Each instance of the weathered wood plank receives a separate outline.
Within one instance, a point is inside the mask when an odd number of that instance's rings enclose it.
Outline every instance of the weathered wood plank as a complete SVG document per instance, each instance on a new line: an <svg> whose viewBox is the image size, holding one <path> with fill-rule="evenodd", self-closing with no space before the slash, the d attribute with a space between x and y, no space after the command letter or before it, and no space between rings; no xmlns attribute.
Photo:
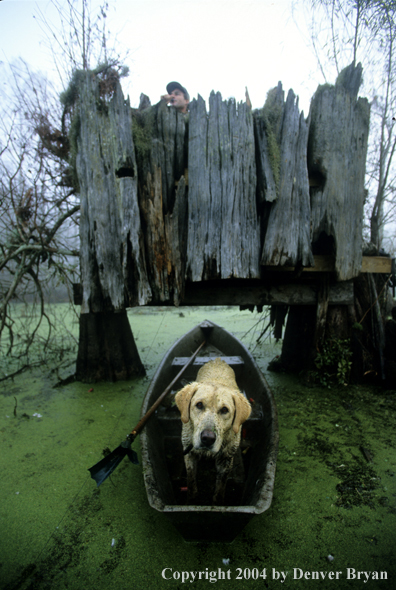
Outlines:
<svg viewBox="0 0 396 590"><path fill-rule="evenodd" d="M341 72L335 86L326 85L319 87L312 100L310 113L311 121L308 156L308 166L311 175L322 179L322 186L312 187L311 191L313 243L319 240L322 233L333 237L336 251L335 269L340 280L346 280L357 276L361 269L363 204L364 200L364 183L370 109L367 99L357 98L362 74L361 64L353 64Z"/></svg>
<svg viewBox="0 0 396 590"><path fill-rule="evenodd" d="M173 210L175 198L175 185L183 174L187 164L186 153L186 134L187 130L186 123L186 117L172 108L167 107L165 101L161 102L140 112L134 110L133 117L133 135L136 148L139 182L139 197L144 201L151 196L147 192L147 174L154 176L155 170L159 169L161 178L162 206L165 214Z"/></svg>
<svg viewBox="0 0 396 590"><path fill-rule="evenodd" d="M171 302L178 306L183 290L186 258L184 254L186 250L187 206L187 191L183 174L186 167L185 141L186 131L186 118L174 109L168 107L162 102L140 113L135 113L134 132L137 148L140 210L144 220L145 249L147 262L148 274L154 303Z"/></svg>
<svg viewBox="0 0 396 590"><path fill-rule="evenodd" d="M81 237L81 269L83 292L82 313L125 309L125 305L145 305L150 299L151 293L147 278L137 195L137 172L134 147L131 131L131 112L129 101L125 101L118 81L111 99L101 97L97 78L88 73L85 83L81 89L80 112L81 127L78 143L77 170L80 186L81 208L80 233Z"/></svg>
<svg viewBox="0 0 396 590"><path fill-rule="evenodd" d="M360 272L365 273L377 273L390 274L392 269L392 259L388 257L374 256L363 256L361 260L361 267ZM314 255L314 266L300 269L302 273L330 272L335 272L335 257L330 255ZM280 272L296 272L296 267L290 266L264 266L263 271Z"/></svg>
<svg viewBox="0 0 396 590"><path fill-rule="evenodd" d="M313 257L311 249L310 230L310 203L307 161L307 150L309 121L304 119L303 113L299 114L298 100L290 89L284 108L280 146L280 182L278 198L272 205L269 215L261 261L262 265L295 265L300 262L303 266L313 266Z"/></svg>
<svg viewBox="0 0 396 590"><path fill-rule="evenodd" d="M172 278L172 288L170 300L177 306L180 304L184 294L184 290L186 263L186 258L185 254L186 250L187 230L187 189L184 177L182 175L177 188L175 202L172 213L168 212L165 216L165 232L166 242L168 249L168 279Z"/></svg>
<svg viewBox="0 0 396 590"><path fill-rule="evenodd" d="M262 110L254 112L254 125L256 148L256 156L259 205L272 202L277 198L279 190L280 160L280 151L281 131L284 108L284 92L282 88L282 84L279 82L277 87L269 91L265 104Z"/></svg>
<svg viewBox="0 0 396 590"><path fill-rule="evenodd" d="M274 111L270 130L269 110L263 119L259 111L253 114L246 104L222 100L221 95L211 92L208 113L201 97L191 103L189 115L184 116L162 103L133 113L133 139L131 133L131 110L118 85L113 94L103 99L94 76L88 76L80 105L81 131L78 159L78 171L81 187L81 212L83 313L91 311L122 310L123 306L182 302L186 281L196 283L218 279L257 279L278 269L306 272L336 272L338 279L359 272L374 272L373 266L363 267L355 230L362 213L361 196L353 201L351 193L363 161L367 104L356 100L359 71L349 69L335 85L319 90L311 113L313 124L299 113L297 97L290 90L285 103L281 84L270 94ZM324 233L334 237L336 259L313 257L310 230L311 222L315 241ZM348 184L333 181L340 176L336 164L344 160L348 163ZM310 128L309 158L313 209L311 214L307 159L308 133ZM275 167L270 155L272 140L279 149L279 168ZM346 135L337 142L334 137L335 116L342 120L338 135ZM225 294L223 303L229 300L230 282L218 291ZM276 295L279 304L292 299L285 287L285 296ZM344 120L332 102L339 101L344 112ZM263 298L271 303L272 291ZM357 151L361 161L352 163ZM188 188L185 175L187 169L189 174ZM383 265L385 273L390 262Z"/></svg>
<svg viewBox="0 0 396 590"><path fill-rule="evenodd" d="M188 161L189 179L187 265L187 276L193 281L232 277L249 278L259 276L259 262L260 232L256 201L256 178L255 151L252 113L243 102L236 105L235 101L222 101L221 94L212 92L209 102L209 114L207 114L205 103L200 96L190 104Z"/></svg>
<svg viewBox="0 0 396 590"><path fill-rule="evenodd" d="M392 270L392 259L388 257L374 256L373 257L363 256L362 258L361 273L378 273L391 274Z"/></svg>
<svg viewBox="0 0 396 590"><path fill-rule="evenodd" d="M310 285L294 283L271 285L265 284L261 281L250 280L230 281L221 281L204 281L196 283L185 283L185 294L182 305L244 305L249 306L254 305L258 306L271 305L316 305L318 300L318 284ZM347 281L333 284L329 286L328 305L351 305L353 301L353 281Z"/></svg>

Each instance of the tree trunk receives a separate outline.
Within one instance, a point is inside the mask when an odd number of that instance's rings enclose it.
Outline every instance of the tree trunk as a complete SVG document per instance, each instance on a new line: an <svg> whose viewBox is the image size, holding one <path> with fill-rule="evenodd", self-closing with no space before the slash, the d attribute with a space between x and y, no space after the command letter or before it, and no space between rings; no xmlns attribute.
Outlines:
<svg viewBox="0 0 396 590"><path fill-rule="evenodd" d="M291 306L289 310L282 348L281 361L282 367L287 371L299 373L312 368L313 363L316 353L314 339L316 320L316 311L314 306Z"/></svg>
<svg viewBox="0 0 396 590"><path fill-rule="evenodd" d="M80 335L76 377L81 381L122 380L144 372L125 310L125 305L145 304L151 297L146 270L137 194L137 168L131 130L131 111L129 102L124 100L118 80L108 86L109 94L103 94L104 82L87 73L86 81L81 90L79 111L80 129L78 143L77 170L80 187L81 207L80 231L81 241L81 252L82 300L80 322Z"/></svg>
<svg viewBox="0 0 396 590"><path fill-rule="evenodd" d="M349 341L352 354L351 380L358 382L367 379L393 383L395 374L394 347L395 322L389 321L385 325L385 319L389 311L388 291L386 279L380 275L365 273L354 280L354 305L330 305L326 304L323 289L319 289L317 308L313 306L290 306L281 355L281 366L286 370L297 372L315 370L314 360L317 353L321 351L324 341L335 340Z"/></svg>
<svg viewBox="0 0 396 590"><path fill-rule="evenodd" d="M138 353L126 312L117 312L119 313L103 312L81 314L80 321L79 347L77 361L76 379L85 382L112 381L125 380L136 376L145 375L145 370Z"/></svg>
<svg viewBox="0 0 396 590"><path fill-rule="evenodd" d="M381 276L375 277L371 274L365 274L355 279L355 306L357 322L360 327L354 335L355 368L359 371L358 377L366 376L377 377L382 381L387 378L386 369L386 360L389 356L389 349L386 349L386 340L385 329L386 317L390 311L388 297L388 287L385 278ZM392 365L387 365L390 370Z"/></svg>

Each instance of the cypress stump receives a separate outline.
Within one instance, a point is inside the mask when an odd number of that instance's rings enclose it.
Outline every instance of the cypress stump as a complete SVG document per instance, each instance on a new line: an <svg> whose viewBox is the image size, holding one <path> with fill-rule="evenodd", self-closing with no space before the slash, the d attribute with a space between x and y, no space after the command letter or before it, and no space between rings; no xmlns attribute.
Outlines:
<svg viewBox="0 0 396 590"><path fill-rule="evenodd" d="M93 381L125 379L134 375L144 374L144 369L138 353L125 309L127 305L145 304L152 294L148 283L144 255L141 246L143 239L137 195L137 170L134 145L131 132L132 124L129 101L125 101L117 76L112 76L111 69L103 79L87 71L86 79L80 90L79 116L80 128L78 142L77 171L80 189L81 211L80 217L82 297L79 345L76 377L83 381Z"/></svg>

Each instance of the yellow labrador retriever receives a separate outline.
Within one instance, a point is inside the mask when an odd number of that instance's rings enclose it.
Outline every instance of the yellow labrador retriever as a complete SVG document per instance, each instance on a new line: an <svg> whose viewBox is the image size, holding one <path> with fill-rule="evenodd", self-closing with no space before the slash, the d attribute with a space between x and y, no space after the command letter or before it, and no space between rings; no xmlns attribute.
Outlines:
<svg viewBox="0 0 396 590"><path fill-rule="evenodd" d="M233 369L223 360L217 358L207 363L199 370L196 381L187 385L176 394L175 400L181 415L182 425L182 442L185 453L185 462L187 473L188 494L189 502L197 496L197 463L200 456L214 457L217 471L215 491L213 501L216 505L223 502L227 478L232 468L234 456L239 446L241 437L241 425L249 418L251 411L250 404L244 395L238 389Z"/></svg>

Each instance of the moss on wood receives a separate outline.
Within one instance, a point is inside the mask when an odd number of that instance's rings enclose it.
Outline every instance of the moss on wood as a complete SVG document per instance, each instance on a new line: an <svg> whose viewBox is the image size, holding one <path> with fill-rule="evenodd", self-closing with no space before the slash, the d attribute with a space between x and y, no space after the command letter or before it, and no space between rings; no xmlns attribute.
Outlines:
<svg viewBox="0 0 396 590"><path fill-rule="evenodd" d="M141 112L137 111L133 111L132 115L132 132L137 158L141 161L149 155L152 145L154 124L155 120L155 107L150 107Z"/></svg>
<svg viewBox="0 0 396 590"><path fill-rule="evenodd" d="M277 196L279 192L281 160L280 149L280 139L283 116L283 100L279 100L279 87L275 87L268 91L266 101L261 113L261 117L265 125L265 132L268 144L268 153L270 164L272 170L276 188Z"/></svg>

